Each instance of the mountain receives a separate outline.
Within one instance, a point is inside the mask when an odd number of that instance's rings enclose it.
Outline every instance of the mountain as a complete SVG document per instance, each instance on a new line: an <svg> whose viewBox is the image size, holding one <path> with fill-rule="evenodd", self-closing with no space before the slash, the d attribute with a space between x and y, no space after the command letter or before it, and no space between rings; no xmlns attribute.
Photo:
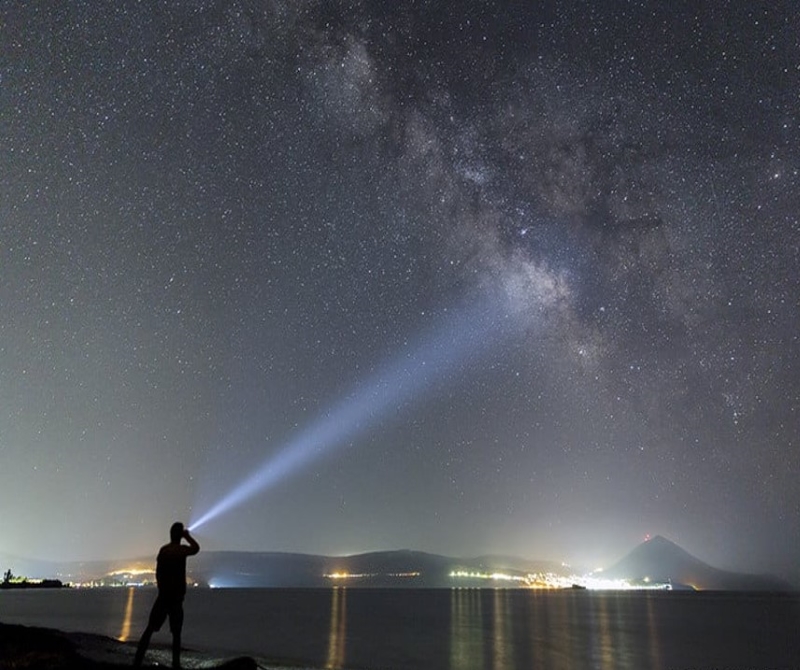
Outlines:
<svg viewBox="0 0 800 670"><path fill-rule="evenodd" d="M217 586L264 587L324 587L339 583L351 586L375 587L446 588L454 586L487 586L491 574L500 572L510 576L506 585L513 585L513 576L523 577L529 573L562 571L561 566L548 562L536 562L514 557L488 556L466 559L459 559L417 551L402 550L369 553L340 557L279 553L216 552L200 553L191 563L192 577L199 582ZM450 574L455 571L471 573L472 577L460 575L456 583Z"/></svg>
<svg viewBox="0 0 800 670"><path fill-rule="evenodd" d="M339 557L273 552L213 552L201 553L191 561L191 572L194 579L213 586L259 587L322 587L345 582L350 586L412 586L423 587L440 585L442 577L447 575L446 558L418 552L400 551L396 552L380 552L344 557Z"/></svg>
<svg viewBox="0 0 800 670"><path fill-rule="evenodd" d="M571 574L570 569L549 561L534 561L512 556L488 555L464 559L406 550L367 553L342 557L274 552L202 551L187 564L190 579L202 585L230 587L329 587L336 584L354 587L430 588L544 585L554 586L581 582L583 576ZM636 547L617 563L603 573L603 578L629 580L633 582L670 583L676 588L747 591L792 591L792 585L770 576L735 573L710 566L667 539L657 536ZM29 577L59 578L66 583L89 583L111 585L150 583L154 581L155 556L126 560L63 563L36 561L0 554L4 569Z"/></svg>
<svg viewBox="0 0 800 670"><path fill-rule="evenodd" d="M727 571L713 567L692 555L676 544L661 536L657 536L644 542L636 547L612 567L604 571L603 576L610 578L623 578L637 581L670 582L676 587L684 586L704 590L762 591L783 591L792 590L791 585L777 578L767 575L757 575Z"/></svg>

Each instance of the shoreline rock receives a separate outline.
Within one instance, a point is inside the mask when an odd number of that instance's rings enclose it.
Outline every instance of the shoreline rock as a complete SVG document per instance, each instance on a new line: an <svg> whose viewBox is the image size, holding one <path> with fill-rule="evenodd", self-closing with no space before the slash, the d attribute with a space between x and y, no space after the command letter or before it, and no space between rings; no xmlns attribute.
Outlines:
<svg viewBox="0 0 800 670"><path fill-rule="evenodd" d="M131 667L135 651L135 643L125 643L99 635L84 633L67 633L53 629L0 623L0 668L9 668L31 670L117 670ZM221 670L254 670L259 667L253 658L241 657L228 660L214 659L207 655L184 649L181 661L184 668L201 668ZM170 645L154 645L148 653L144 667L169 667L171 662Z"/></svg>

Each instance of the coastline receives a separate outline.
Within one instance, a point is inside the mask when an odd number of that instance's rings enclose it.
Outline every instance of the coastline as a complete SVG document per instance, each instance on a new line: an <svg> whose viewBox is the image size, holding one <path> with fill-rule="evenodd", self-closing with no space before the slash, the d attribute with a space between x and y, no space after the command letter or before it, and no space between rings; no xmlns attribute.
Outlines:
<svg viewBox="0 0 800 670"><path fill-rule="evenodd" d="M37 670L112 670L131 667L136 648L136 642L123 642L101 635L86 633L68 633L55 629L0 623L0 668L15 668ZM258 664L254 658L245 656L229 659L224 659L189 649L183 649L181 657L182 667L190 669L251 670L258 668L277 668L281 666ZM171 653L169 644L153 644L149 650L143 667L170 667Z"/></svg>

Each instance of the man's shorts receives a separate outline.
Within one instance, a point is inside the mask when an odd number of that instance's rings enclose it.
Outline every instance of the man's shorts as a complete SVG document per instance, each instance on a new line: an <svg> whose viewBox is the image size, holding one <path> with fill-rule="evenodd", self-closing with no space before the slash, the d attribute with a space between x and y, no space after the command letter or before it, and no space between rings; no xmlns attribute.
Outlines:
<svg viewBox="0 0 800 670"><path fill-rule="evenodd" d="M149 621L149 627L155 631L159 631L168 617L170 625L170 630L173 635L181 633L182 629L184 615L183 610L183 599L169 598L159 595L156 600L151 611Z"/></svg>

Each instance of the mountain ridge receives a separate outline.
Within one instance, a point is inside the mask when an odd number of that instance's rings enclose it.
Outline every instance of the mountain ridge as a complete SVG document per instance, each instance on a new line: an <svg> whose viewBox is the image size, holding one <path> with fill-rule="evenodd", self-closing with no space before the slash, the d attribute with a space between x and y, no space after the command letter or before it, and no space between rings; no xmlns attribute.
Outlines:
<svg viewBox="0 0 800 670"><path fill-rule="evenodd" d="M334 556L276 551L203 551L188 564L191 579L201 585L252 588L287 587L329 587L336 584L351 586L382 587L447 588L455 586L477 586L498 585L490 580L500 573L507 581L499 585L523 585L531 574L547 574L563 580L573 576L562 563L498 554L488 554L467 558L457 558L415 550L403 549L367 552L343 556ZM642 586L652 583L670 584L674 588L732 591L793 591L797 588L773 575L759 575L722 570L704 562L673 542L659 535L638 545L602 573L603 578L628 580ZM153 580L154 557L73 562L29 561L31 568L14 556L14 562L7 565L17 573L35 577L57 577L66 582L134 583L138 580L146 582ZM0 554L0 560L8 561L10 554Z"/></svg>

